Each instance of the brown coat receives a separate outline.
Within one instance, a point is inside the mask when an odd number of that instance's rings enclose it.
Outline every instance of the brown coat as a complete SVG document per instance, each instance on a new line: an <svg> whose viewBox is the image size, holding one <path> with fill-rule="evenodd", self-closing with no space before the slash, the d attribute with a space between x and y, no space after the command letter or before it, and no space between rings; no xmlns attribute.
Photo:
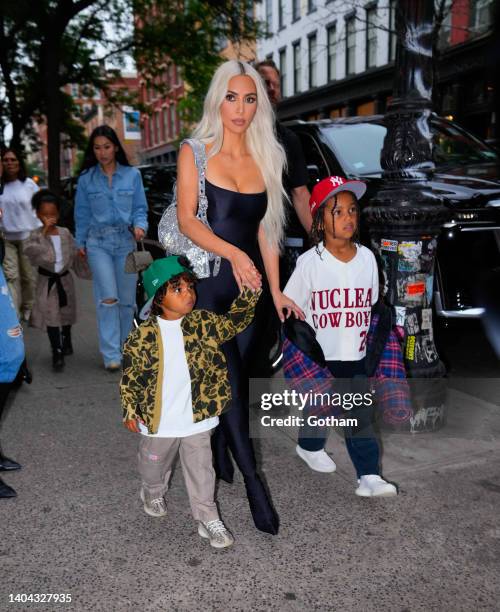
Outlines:
<svg viewBox="0 0 500 612"><path fill-rule="evenodd" d="M57 327L67 325L73 325L76 321L76 297L73 276L71 271L60 279L67 296L67 305L61 308L55 282L48 292L49 277L38 274L37 280L36 297L29 325L39 328L50 326ZM42 228L31 232L24 245L24 251L36 268L40 267L54 273L55 261L55 251L50 237L42 235ZM74 266L77 258L76 246L73 237L68 229L58 226L61 243L63 267L58 274L62 274Z"/></svg>

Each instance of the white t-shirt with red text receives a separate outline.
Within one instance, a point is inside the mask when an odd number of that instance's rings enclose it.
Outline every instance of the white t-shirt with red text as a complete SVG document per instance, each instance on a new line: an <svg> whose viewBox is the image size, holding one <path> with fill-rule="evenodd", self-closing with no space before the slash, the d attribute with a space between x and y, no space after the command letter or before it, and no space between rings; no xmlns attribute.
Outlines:
<svg viewBox="0 0 500 612"><path fill-rule="evenodd" d="M320 243L317 248L313 247L298 258L296 267L283 292L289 297L304 311L307 323L312 326L316 333L316 337L328 361L358 361L366 355L366 342L371 316L371 307L378 300L379 284L377 264L373 253L366 247L356 244L357 252L353 259L345 263L335 257Z"/></svg>

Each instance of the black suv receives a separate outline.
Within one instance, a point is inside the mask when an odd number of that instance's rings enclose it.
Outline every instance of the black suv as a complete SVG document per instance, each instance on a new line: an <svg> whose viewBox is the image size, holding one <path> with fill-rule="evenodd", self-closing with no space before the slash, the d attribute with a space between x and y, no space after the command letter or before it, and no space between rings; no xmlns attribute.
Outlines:
<svg viewBox="0 0 500 612"><path fill-rule="evenodd" d="M442 198L451 211L451 220L443 225L438 241L435 278L435 308L438 315L446 318L479 317L482 313L477 283L482 274L500 268L500 156L493 148L451 122L434 116L430 122L434 138L434 158L436 170L429 173L427 184L431 197ZM309 171L310 189L319 180L329 175L340 175L367 181L368 191L362 202L368 202L380 185L382 172L380 160L386 129L383 116L359 117L306 122L298 121L285 123L300 137Z"/></svg>

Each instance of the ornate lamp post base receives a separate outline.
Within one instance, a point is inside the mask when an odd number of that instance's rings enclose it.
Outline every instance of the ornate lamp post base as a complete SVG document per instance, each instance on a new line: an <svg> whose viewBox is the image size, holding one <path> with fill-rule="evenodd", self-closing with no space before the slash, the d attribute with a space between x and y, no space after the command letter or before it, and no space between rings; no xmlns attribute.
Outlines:
<svg viewBox="0 0 500 612"><path fill-rule="evenodd" d="M369 228L372 248L376 254L382 269L383 291L388 302L394 307L397 325L403 332L403 354L412 392L413 416L403 424L392 423L385 420L382 426L394 429L403 429L415 432L435 430L445 423L446 388L444 379L445 369L434 344L432 306L434 276L433 272L437 238L442 224L448 217L448 211L436 201L429 198L418 183L395 184L385 187L364 211L364 218Z"/></svg>
<svg viewBox="0 0 500 612"><path fill-rule="evenodd" d="M397 426L415 432L434 430L444 424L446 393L444 377L445 369L439 358L434 342L432 322L433 270L438 235L449 214L438 195L432 193L427 186L427 179L434 169L432 132L430 123L432 90L432 42L434 6L433 0L399 0L396 6L396 23L398 38L395 69L394 98L384 118L387 131L381 156L381 165L383 169L383 185L363 213L373 248L379 259L383 272L385 298L394 307L399 328L402 332L404 358L412 391L413 415L410 420ZM396 427L395 422L383 424Z"/></svg>

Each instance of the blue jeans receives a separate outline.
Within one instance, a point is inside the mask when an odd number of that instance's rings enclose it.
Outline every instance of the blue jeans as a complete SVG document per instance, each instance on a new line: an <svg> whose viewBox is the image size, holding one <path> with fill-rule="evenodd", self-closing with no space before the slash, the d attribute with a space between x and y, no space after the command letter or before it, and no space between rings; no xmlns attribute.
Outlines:
<svg viewBox="0 0 500 612"><path fill-rule="evenodd" d="M123 344L132 328L134 312L136 305L136 292L137 274L130 274L125 272L125 261L127 254L136 249L136 244L132 235L126 226L106 226L102 227L91 227L86 244L88 261L92 272L93 280L94 298L96 306L99 341L99 346L105 365L121 362Z"/></svg>
<svg viewBox="0 0 500 612"><path fill-rule="evenodd" d="M344 413L341 417L356 418L358 423L357 427L344 427L344 432L347 450L359 478L364 475L380 473L379 467L380 457L379 445L372 426L373 416L373 407L362 406L353 408L349 413ZM359 376L365 376L365 359L355 362L327 361L327 365L333 376L340 380L336 391L343 393L346 392L359 391L359 388L354 388L355 382L349 384L348 379ZM324 448L328 434L328 428L311 427L305 424L299 431L298 445L306 451L318 451Z"/></svg>

